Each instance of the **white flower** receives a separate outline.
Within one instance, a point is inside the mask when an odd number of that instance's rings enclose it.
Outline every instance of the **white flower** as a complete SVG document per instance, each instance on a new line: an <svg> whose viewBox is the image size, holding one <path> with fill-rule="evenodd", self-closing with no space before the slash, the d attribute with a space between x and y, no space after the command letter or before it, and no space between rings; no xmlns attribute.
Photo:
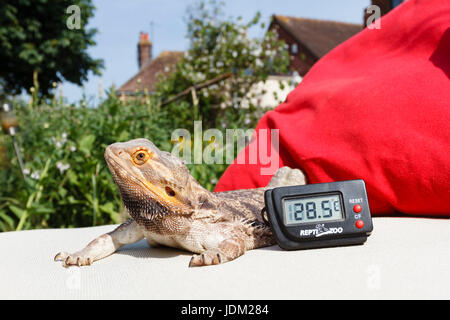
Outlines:
<svg viewBox="0 0 450 320"><path fill-rule="evenodd" d="M62 135L61 144L65 144L67 142L67 138L68 134L64 132L63 134L62 132Z"/></svg>
<svg viewBox="0 0 450 320"><path fill-rule="evenodd" d="M233 50L232 55L235 59L238 55L239 54L235 51L234 52Z"/></svg>
<svg viewBox="0 0 450 320"><path fill-rule="evenodd" d="M55 143L55 145L57 148L61 148L62 147L62 143L58 141Z"/></svg>
<svg viewBox="0 0 450 320"><path fill-rule="evenodd" d="M70 149L71 152L75 152L77 150L75 146L71 146Z"/></svg>
<svg viewBox="0 0 450 320"><path fill-rule="evenodd" d="M199 72L197 72L195 76L196 81L201 82L205 80L206 78L206 77L203 73Z"/></svg>
<svg viewBox="0 0 450 320"><path fill-rule="evenodd" d="M251 121L249 118L246 118L244 122L244 123L248 125Z"/></svg>
<svg viewBox="0 0 450 320"><path fill-rule="evenodd" d="M261 48L258 47L254 49L251 53L253 56L258 57L261 53Z"/></svg>
<svg viewBox="0 0 450 320"><path fill-rule="evenodd" d="M70 165L68 164L63 164L62 162L58 162L57 161L56 166L60 172L62 175L62 173L70 168Z"/></svg>
<svg viewBox="0 0 450 320"><path fill-rule="evenodd" d="M224 66L224 63L222 61L218 61L216 64L217 68L220 68Z"/></svg>
<svg viewBox="0 0 450 320"><path fill-rule="evenodd" d="M23 174L25 175L29 175L30 174L30 170L26 168L23 170Z"/></svg>
<svg viewBox="0 0 450 320"><path fill-rule="evenodd" d="M30 177L33 179L38 180L40 177L40 175L38 171L34 172L33 172Z"/></svg>

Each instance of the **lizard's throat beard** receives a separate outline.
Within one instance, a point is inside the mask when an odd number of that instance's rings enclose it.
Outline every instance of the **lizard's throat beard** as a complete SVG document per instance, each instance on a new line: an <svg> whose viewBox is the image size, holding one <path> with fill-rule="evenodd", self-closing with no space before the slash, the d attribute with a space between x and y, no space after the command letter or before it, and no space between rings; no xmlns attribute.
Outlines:
<svg viewBox="0 0 450 320"><path fill-rule="evenodd" d="M125 206L133 219L139 222L139 220L143 219L147 220L153 220L172 213L168 208L157 202L148 197L138 197L134 194L130 194L129 192L125 191L121 191L122 200Z"/></svg>
<svg viewBox="0 0 450 320"><path fill-rule="evenodd" d="M130 183L124 183L115 177L116 184L117 184L124 204L132 218L137 221L142 220L140 219L151 220L156 219L166 215L173 214L173 212L166 206L156 201L140 186L132 182Z"/></svg>
<svg viewBox="0 0 450 320"><path fill-rule="evenodd" d="M170 205L166 205L156 200L154 196L145 188L140 184L139 180L135 179L129 175L123 175L120 173L126 173L121 171L117 172L115 169L121 170L121 168L114 168L110 165L110 170L122 197L122 201L129 212L132 218L138 222L143 219L147 221L157 219L167 215L180 214L188 214Z"/></svg>

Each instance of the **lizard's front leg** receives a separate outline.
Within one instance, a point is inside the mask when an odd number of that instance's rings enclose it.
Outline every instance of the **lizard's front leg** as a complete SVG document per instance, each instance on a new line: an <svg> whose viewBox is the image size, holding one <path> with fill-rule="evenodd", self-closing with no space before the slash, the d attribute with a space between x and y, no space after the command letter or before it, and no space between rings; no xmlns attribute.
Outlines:
<svg viewBox="0 0 450 320"><path fill-rule="evenodd" d="M202 266L212 265L219 264L233 260L244 254L246 250L245 242L243 238L239 237L232 237L234 238L227 239L221 242L217 248L211 248L202 253L198 255L193 255L189 263L189 267Z"/></svg>
<svg viewBox="0 0 450 320"><path fill-rule="evenodd" d="M62 261L62 265L65 267L72 265L76 265L81 266L86 265L90 265L94 262L110 255L125 244L134 243L144 238L143 232L134 220L129 219L114 230L99 237L90 242L85 248L72 254L69 254L65 252L61 252L56 255L54 259L56 261Z"/></svg>

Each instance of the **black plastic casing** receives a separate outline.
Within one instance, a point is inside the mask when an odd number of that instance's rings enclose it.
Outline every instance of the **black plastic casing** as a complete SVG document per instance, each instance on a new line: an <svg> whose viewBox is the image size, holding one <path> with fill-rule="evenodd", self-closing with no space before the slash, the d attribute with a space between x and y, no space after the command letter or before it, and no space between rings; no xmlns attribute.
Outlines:
<svg viewBox="0 0 450 320"><path fill-rule="evenodd" d="M372 221L364 180L350 180L346 181L296 186L279 187L265 191L265 207L270 225L280 247L286 250L293 250L337 246L363 244L373 229ZM284 199L321 196L331 194L339 194L342 204L344 218L339 220L329 221L319 221L287 226L284 224L283 209L283 203ZM354 205L359 205L363 208L359 213L354 212ZM361 228L357 228L356 223L360 219L365 225Z"/></svg>

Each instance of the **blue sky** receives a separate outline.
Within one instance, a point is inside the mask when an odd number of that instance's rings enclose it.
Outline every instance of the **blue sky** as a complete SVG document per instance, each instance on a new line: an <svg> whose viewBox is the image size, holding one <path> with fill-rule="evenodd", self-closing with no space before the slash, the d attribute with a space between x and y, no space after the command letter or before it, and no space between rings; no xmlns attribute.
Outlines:
<svg viewBox="0 0 450 320"><path fill-rule="evenodd" d="M124 83L138 71L137 60L137 43L140 31L150 32L150 22L153 22L153 53L154 57L164 50L185 50L189 44L186 38L186 10L187 6L197 3L199 0L94 0L93 2L97 9L94 16L89 23L90 27L98 28L96 39L97 45L88 50L92 57L104 59L105 65L102 76L89 75L89 80L84 84L84 88L68 83L63 83L63 94L71 103L81 99L83 92L90 98L91 104L98 100L99 82L105 90L114 84L118 87ZM358 23L362 23L363 9L370 4L369 0L258 0L226 0L225 15L236 17L240 15L246 20L252 18L257 11L261 12L263 20L268 21L271 15L275 14Z"/></svg>

